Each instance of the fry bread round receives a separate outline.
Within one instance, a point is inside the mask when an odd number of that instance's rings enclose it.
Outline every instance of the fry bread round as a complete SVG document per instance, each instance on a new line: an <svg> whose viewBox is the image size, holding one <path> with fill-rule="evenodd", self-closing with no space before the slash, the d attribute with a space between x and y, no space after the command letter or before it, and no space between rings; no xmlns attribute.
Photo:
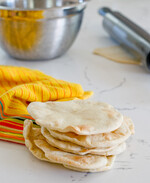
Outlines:
<svg viewBox="0 0 150 183"><path fill-rule="evenodd" d="M91 169L90 171L87 169L78 169L80 168L77 169L73 167L65 165L64 164L65 167L76 171L85 172L99 172L106 171L111 169L115 160L116 156L107 156L108 162L106 166L98 169Z"/></svg>
<svg viewBox="0 0 150 183"><path fill-rule="evenodd" d="M118 111L114 109L114 107L110 105L105 103L88 101L80 100L74 100L76 101L58 102L44 102L46 103L38 102L34 102L30 103L28 107L27 106L28 111L35 120L37 124L51 130L56 130L60 132L73 132L79 135L89 135L103 133L107 133L115 130L119 128L121 125L123 121L123 117Z"/></svg>
<svg viewBox="0 0 150 183"><path fill-rule="evenodd" d="M48 143L52 146L62 150L66 152L68 152L81 155L89 154L102 155L107 155L107 156L120 154L121 153L126 149L126 144L124 143L118 145L114 147L102 148L86 148L82 146L77 145L71 142L64 141L54 138L46 128L42 127L41 128L41 132L42 134L45 138Z"/></svg>
<svg viewBox="0 0 150 183"><path fill-rule="evenodd" d="M33 155L37 158L41 160L48 161L48 160L45 156L44 152L35 145L34 140L37 139L43 140L44 138L42 134L41 133L41 129L39 128L33 128L33 124L31 120L26 119L24 122L24 124L23 135L25 140L25 144L26 146Z"/></svg>
<svg viewBox="0 0 150 183"><path fill-rule="evenodd" d="M141 59L139 55L137 55L137 53L131 50L130 51L128 50L123 49L121 46L110 46L112 47L103 48L99 48L95 49L93 53L97 55L99 55L103 57L113 61L116 62L127 64L131 64L142 65Z"/></svg>
<svg viewBox="0 0 150 183"><path fill-rule="evenodd" d="M108 133L102 133L94 135L78 135L74 133L70 132L64 133L56 131L50 130L49 131L52 136L60 140L71 142L78 145L88 148L104 148L113 147L118 145L122 143L129 138L130 135L134 133L134 126L130 118L126 117L124 117L124 121L122 124L118 129Z"/></svg>
<svg viewBox="0 0 150 183"><path fill-rule="evenodd" d="M101 170L106 168L109 163L109 157L103 156L91 155L87 155L83 156L77 155L70 153L65 152L55 148L46 142L45 138L41 135L40 128L33 128L32 124L33 125L31 120L25 120L24 125L24 130L23 132L25 140L25 143L27 147L32 153L34 155L39 159L42 160L54 163L57 163L62 164L67 167L75 170L89 172L97 171L101 171Z"/></svg>

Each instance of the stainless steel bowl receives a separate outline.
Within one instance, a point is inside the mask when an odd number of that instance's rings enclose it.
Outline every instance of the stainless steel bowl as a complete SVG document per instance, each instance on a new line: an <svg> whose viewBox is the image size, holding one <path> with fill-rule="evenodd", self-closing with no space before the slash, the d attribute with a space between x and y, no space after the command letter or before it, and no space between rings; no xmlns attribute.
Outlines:
<svg viewBox="0 0 150 183"><path fill-rule="evenodd" d="M0 42L1 46L9 55L18 59L29 60L41 60L52 59L60 56L66 52L72 44L76 37L80 28L86 3L82 0L19 0L0 0Z"/></svg>

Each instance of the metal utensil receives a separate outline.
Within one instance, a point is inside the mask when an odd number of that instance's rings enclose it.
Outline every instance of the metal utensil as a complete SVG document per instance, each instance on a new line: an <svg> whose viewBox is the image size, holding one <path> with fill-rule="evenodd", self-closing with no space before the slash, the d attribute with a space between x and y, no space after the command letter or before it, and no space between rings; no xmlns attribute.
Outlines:
<svg viewBox="0 0 150 183"><path fill-rule="evenodd" d="M39 60L52 59L60 56L66 52L70 47L74 41L79 31L82 21L84 10L86 6L86 2L78 2L78 0L0 0L0 39L1 47L10 55L18 59L29 60Z"/></svg>
<svg viewBox="0 0 150 183"><path fill-rule="evenodd" d="M111 36L114 39L120 44L124 47L128 49L131 49L138 54L143 62L143 64L146 68L146 69L150 71L150 34L149 34L144 30L133 22L120 13L112 10L106 7L104 7L99 10L99 14L103 16L104 17L103 24L103 25L105 29Z"/></svg>

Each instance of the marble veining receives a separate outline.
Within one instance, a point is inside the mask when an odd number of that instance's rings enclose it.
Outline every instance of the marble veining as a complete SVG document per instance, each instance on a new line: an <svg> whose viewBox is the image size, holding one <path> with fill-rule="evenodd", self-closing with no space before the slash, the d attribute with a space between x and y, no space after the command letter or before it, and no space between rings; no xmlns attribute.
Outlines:
<svg viewBox="0 0 150 183"><path fill-rule="evenodd" d="M86 173L81 173L81 176L78 178L76 178L76 177L72 175L70 176L71 180L71 182L76 183L77 182L81 182L86 178L87 178L90 173L88 172Z"/></svg>
<svg viewBox="0 0 150 183"><path fill-rule="evenodd" d="M121 82L120 81L118 85L117 83L117 85L112 87L112 88L101 90L99 93L101 94L109 92L113 92L112 91L117 89L123 86L126 82L126 78L123 78Z"/></svg>
<svg viewBox="0 0 150 183"><path fill-rule="evenodd" d="M121 108L116 107L117 110L122 111L132 111L137 109L137 107L119 107Z"/></svg>
<svg viewBox="0 0 150 183"><path fill-rule="evenodd" d="M88 75L88 69L87 65L84 69L84 77L86 80L89 86L93 85L92 84L90 77Z"/></svg>

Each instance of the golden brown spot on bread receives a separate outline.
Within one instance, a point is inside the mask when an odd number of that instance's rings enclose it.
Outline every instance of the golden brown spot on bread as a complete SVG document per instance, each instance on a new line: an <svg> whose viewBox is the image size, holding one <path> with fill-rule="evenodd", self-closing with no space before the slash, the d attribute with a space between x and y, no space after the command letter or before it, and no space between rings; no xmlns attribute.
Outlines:
<svg viewBox="0 0 150 183"><path fill-rule="evenodd" d="M113 118L114 116L113 112L111 112L109 111L107 115L108 115L109 118Z"/></svg>
<svg viewBox="0 0 150 183"><path fill-rule="evenodd" d="M78 125L78 127L80 130L81 131L89 131L90 127L85 125Z"/></svg>
<svg viewBox="0 0 150 183"><path fill-rule="evenodd" d="M68 132L64 133L65 135L71 138L74 138L79 140L79 141L86 138L88 136L84 135L79 135L73 132Z"/></svg>
<svg viewBox="0 0 150 183"><path fill-rule="evenodd" d="M72 157L72 160L83 163L83 164L87 164L93 159L92 156L88 156L88 158L84 158L84 155L83 157L81 156L76 156ZM90 160L90 161L89 162L89 160Z"/></svg>

